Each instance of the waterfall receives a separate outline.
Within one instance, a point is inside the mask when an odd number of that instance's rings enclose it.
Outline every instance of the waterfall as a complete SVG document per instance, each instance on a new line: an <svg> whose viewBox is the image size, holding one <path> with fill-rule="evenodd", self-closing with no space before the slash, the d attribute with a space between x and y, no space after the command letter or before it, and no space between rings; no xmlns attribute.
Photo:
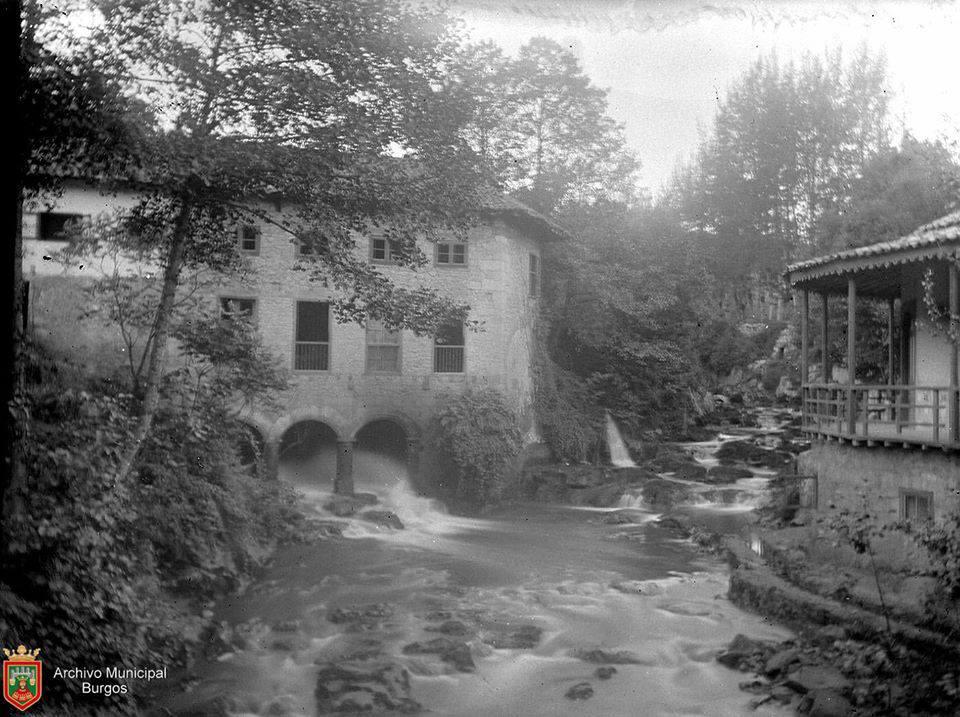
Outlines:
<svg viewBox="0 0 960 717"><path fill-rule="evenodd" d="M623 439L617 426L609 412L606 412L606 433L611 462L614 467L635 467L635 464L630 455Z"/></svg>

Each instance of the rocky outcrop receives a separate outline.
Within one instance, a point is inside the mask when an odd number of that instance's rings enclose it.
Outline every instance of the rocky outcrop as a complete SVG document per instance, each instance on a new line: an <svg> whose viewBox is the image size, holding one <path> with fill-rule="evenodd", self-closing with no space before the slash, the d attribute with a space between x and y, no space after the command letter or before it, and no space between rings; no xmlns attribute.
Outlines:
<svg viewBox="0 0 960 717"><path fill-rule="evenodd" d="M411 697L410 675L406 669L393 663L367 664L360 666L323 662L319 666L315 691L318 714L392 711L400 713L411 714L421 711L421 705Z"/></svg>

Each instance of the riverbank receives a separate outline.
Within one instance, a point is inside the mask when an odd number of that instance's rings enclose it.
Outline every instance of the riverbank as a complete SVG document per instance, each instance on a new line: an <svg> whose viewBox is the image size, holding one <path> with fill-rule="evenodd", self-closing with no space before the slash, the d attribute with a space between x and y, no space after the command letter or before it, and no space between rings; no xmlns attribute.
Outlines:
<svg viewBox="0 0 960 717"><path fill-rule="evenodd" d="M779 509L770 504L745 536L715 533L687 514L662 518L677 526L704 550L723 557L731 567L728 597L733 603L791 628L796 637L780 642L759 641L738 634L717 658L721 664L745 674L739 688L753 695L750 704L753 709L772 703L817 717L843 717L849 715L954 715L960 713L960 647L950 634L922 627L923 607L929 585L928 580L911 576L877 575L844 561L807 565L795 555L814 546L815 528L769 520ZM854 586L854 595L846 587L837 591L837 586ZM878 580L887 590L875 587Z"/></svg>

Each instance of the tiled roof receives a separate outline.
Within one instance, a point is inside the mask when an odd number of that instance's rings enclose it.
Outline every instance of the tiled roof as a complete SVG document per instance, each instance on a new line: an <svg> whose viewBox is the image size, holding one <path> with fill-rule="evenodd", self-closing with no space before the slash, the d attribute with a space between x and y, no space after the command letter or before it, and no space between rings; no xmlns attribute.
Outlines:
<svg viewBox="0 0 960 717"><path fill-rule="evenodd" d="M520 201L510 196L497 193L492 190L481 191L481 204L483 209L491 213L510 216L524 220L538 226L552 239L570 239L571 235L569 231L556 221L532 208Z"/></svg>
<svg viewBox="0 0 960 717"><path fill-rule="evenodd" d="M787 267L785 274L789 276L799 273L826 274L843 271L853 260L859 264L870 263L873 258L878 265L893 264L930 258L943 258L957 255L960 250L960 210L933 221L920 227L910 234L902 238L848 250L795 263Z"/></svg>

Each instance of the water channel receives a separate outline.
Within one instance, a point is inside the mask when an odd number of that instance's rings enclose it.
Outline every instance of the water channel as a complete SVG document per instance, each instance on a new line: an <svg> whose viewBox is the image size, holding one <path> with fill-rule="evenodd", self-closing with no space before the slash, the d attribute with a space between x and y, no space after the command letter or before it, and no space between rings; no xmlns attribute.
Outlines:
<svg viewBox="0 0 960 717"><path fill-rule="evenodd" d="M778 707L748 708L750 696L737 688L746 676L718 665L713 658L739 632L758 638L785 639L788 631L735 607L726 598L727 568L705 555L629 492L613 509L590 509L538 504L511 505L481 519L450 516L437 504L410 492L402 463L378 454L357 455L357 474L377 477L361 489L377 493L383 507L396 513L405 524L403 531L350 518L341 537L284 547L261 579L242 596L223 601L216 616L232 627L232 645L221 654L195 667L192 689L169 700L170 709L225 695L235 715L313 715L371 706L373 714L416 710L450 716L524 715L701 715L784 714ZM734 484L734 500L711 501L710 486L693 483L688 510L732 527L762 496L767 475L761 471ZM329 486L316 484L315 474L329 470L330 455L286 466L284 479L298 483L307 509L324 518ZM687 446L707 466L719 444L744 436L722 436L717 440ZM627 523L607 520L613 510Z"/></svg>

